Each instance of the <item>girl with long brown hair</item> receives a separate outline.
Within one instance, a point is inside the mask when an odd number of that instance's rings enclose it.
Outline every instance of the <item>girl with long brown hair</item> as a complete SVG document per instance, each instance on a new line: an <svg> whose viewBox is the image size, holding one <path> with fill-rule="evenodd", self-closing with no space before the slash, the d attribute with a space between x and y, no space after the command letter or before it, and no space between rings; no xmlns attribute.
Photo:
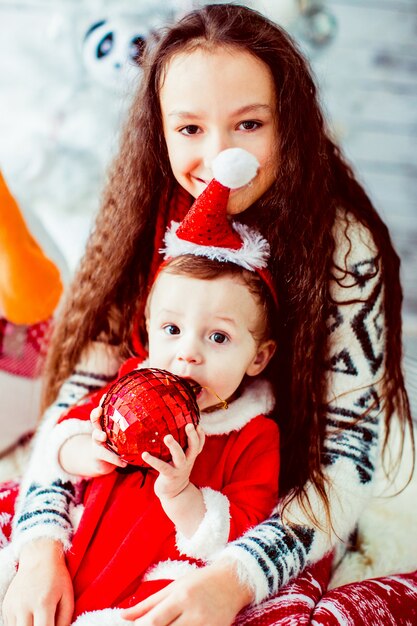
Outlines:
<svg viewBox="0 0 417 626"><path fill-rule="evenodd" d="M227 209L232 219L258 228L271 244L271 273L281 302L274 329L279 351L269 374L274 386L281 434L280 501L272 517L227 547L213 564L193 577L180 580L125 616L142 624L230 624L244 604L265 599L333 550L344 548L372 491L375 467L395 413L404 431L412 424L401 368L401 291L398 260L387 229L327 130L307 64L288 35L257 12L228 4L207 6L189 14L149 43L143 58L143 76L122 136L120 151L112 167L95 228L58 323L48 357L44 400L51 421L81 396L114 376L121 359L144 351L140 328L146 291L160 261L159 250L167 222L183 217L193 198L199 196L211 178L210 162L225 147L242 147L254 153L261 165L255 181L233 193ZM12 584L17 594L35 561L46 572L59 567L63 584L50 584L44 595L54 608L68 607L70 594L61 545L69 546L72 527L67 512L76 495L72 484L60 485L52 533L43 525L31 523L48 481L28 469L15 527L16 544L23 545L19 571ZM193 601L181 603L181 593Z"/></svg>

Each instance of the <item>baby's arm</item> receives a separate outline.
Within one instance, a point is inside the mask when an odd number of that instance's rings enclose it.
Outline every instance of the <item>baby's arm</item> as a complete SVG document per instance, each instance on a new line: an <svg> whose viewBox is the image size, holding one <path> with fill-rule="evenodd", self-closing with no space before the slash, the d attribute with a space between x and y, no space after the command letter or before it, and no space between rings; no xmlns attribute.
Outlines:
<svg viewBox="0 0 417 626"><path fill-rule="evenodd" d="M92 429L91 434L78 434L68 437L62 444L59 450L58 455L59 464L66 473L90 478L108 474L118 467L126 468L127 462L120 458L117 454L106 447L105 444L107 437L100 427L99 421L102 409L98 407L91 412L90 418Z"/></svg>
<svg viewBox="0 0 417 626"><path fill-rule="evenodd" d="M188 446L185 452L171 435L167 435L164 440L172 456L172 461L167 463L145 452L142 456L144 461L160 473L155 482L155 493L158 497L165 512L179 531L187 537L191 537L200 525L206 513L203 495L200 489L190 482L190 476L196 458L203 448L205 439L204 433L200 426L196 428L191 424L187 424L186 429L188 440Z"/></svg>

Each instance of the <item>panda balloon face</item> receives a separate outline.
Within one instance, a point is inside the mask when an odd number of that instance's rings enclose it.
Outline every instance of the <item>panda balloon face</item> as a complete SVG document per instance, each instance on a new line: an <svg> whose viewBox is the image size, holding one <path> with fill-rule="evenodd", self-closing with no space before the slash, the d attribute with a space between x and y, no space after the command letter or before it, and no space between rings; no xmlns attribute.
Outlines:
<svg viewBox="0 0 417 626"><path fill-rule="evenodd" d="M94 23L87 31L84 38L83 53L84 64L92 77L105 87L119 89L126 80L133 79L140 74L140 58L148 35L153 25L150 20L142 18L137 20L104 20Z"/></svg>

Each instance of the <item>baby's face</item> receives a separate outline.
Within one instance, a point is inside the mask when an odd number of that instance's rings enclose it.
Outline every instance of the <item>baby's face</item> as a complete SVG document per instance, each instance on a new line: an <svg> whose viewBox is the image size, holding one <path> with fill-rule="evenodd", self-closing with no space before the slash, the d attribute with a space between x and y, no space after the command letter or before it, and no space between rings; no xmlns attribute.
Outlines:
<svg viewBox="0 0 417 626"><path fill-rule="evenodd" d="M260 343L255 337L259 331L262 317L261 307L245 285L234 277L224 276L209 280L204 280L162 271L156 281L148 303L148 313L149 361L150 367L165 369L177 375L197 382L202 388L197 399L201 411L220 402L215 394L222 399L228 399L239 386L245 374L256 375L265 367L271 355L264 345L272 342Z"/></svg>

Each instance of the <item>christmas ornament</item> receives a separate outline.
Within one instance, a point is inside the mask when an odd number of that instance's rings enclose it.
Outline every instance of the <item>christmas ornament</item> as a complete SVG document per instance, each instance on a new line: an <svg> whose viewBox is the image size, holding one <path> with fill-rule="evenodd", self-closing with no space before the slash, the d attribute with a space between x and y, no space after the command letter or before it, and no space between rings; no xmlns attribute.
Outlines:
<svg viewBox="0 0 417 626"><path fill-rule="evenodd" d="M118 454L130 464L142 467L150 467L142 460L141 455L145 451L165 461L171 461L170 453L163 440L166 435L171 434L185 450L187 446L187 436L184 428L189 422L197 426L199 419L199 411L193 384L167 371L154 368L144 368L131 371L117 380L107 393L102 404L103 412L100 420L102 429L107 434L107 446Z"/></svg>

